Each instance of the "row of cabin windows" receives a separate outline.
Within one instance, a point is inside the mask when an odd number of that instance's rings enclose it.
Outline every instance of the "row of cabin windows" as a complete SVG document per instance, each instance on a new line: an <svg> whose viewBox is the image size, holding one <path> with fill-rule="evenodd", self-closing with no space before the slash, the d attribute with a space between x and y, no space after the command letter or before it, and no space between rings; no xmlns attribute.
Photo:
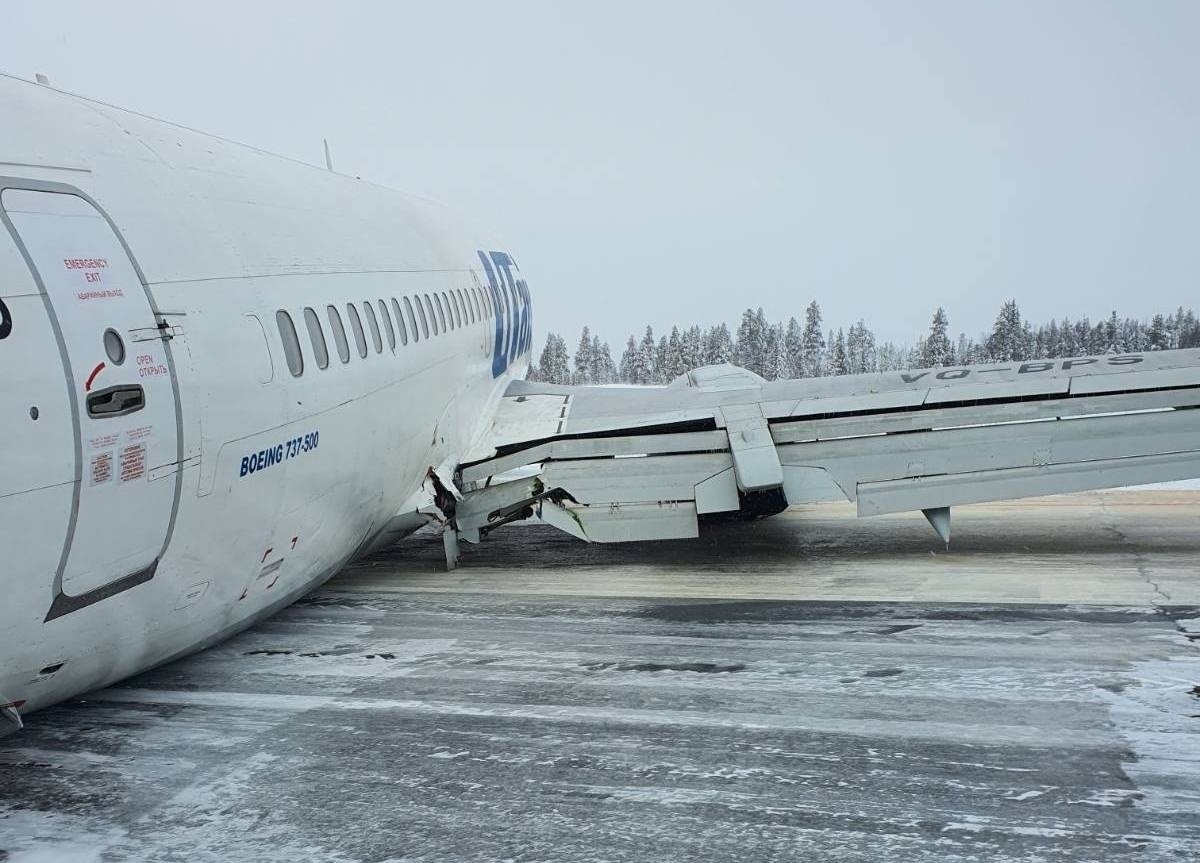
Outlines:
<svg viewBox="0 0 1200 863"><path fill-rule="evenodd" d="M362 314L354 303L347 303L345 309L355 350L362 359L368 356L370 346L378 354L383 352L384 338L394 353L398 337L401 345L409 345L410 338L414 343L491 317L495 311L489 293L474 287L466 290L460 289L390 299L390 304L382 299L377 301L378 315L372 301L362 301ZM287 364L292 375L299 378L304 372L304 360L296 327L289 312L280 308L275 314ZM313 307L304 307L303 316L316 365L321 369L329 368L330 355L320 316ZM335 305L327 305L325 311L338 356L342 363L350 362L351 347L341 314Z"/></svg>

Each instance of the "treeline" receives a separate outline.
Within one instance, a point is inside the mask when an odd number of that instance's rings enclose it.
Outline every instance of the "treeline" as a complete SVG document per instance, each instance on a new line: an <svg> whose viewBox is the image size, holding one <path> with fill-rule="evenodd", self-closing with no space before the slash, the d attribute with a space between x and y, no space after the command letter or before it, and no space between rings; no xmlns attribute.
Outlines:
<svg viewBox="0 0 1200 863"><path fill-rule="evenodd" d="M537 363L530 369L530 378L553 383L594 384L664 384L696 367L727 362L742 366L769 380L851 374L918 368L1200 347L1200 323L1190 309L1155 315L1148 321L1120 317L1115 310L1106 319L1093 323L1085 316L1077 320L1053 320L1036 326L1023 318L1015 300L1005 301L990 332L973 339L963 334L951 339L949 318L941 306L933 313L929 331L910 345L879 341L862 319L845 328L824 330L820 306L814 301L807 306L802 323L793 316L785 323L767 321L762 308L744 310L735 333L724 323L708 326L672 327L669 335L656 336L649 325L640 338L630 335L618 361L614 361L610 345L585 326L572 357L562 336L550 332Z"/></svg>

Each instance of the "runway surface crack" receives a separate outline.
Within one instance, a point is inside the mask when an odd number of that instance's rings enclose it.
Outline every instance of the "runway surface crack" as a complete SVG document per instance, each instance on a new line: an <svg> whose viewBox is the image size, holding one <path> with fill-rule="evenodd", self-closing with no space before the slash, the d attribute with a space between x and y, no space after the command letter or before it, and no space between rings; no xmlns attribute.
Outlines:
<svg viewBox="0 0 1200 863"><path fill-rule="evenodd" d="M1165 606L1171 603L1171 597L1152 576L1147 558L1144 552L1133 549L1132 554L1134 566L1140 577L1152 590L1151 604L1159 611L1165 613ZM1109 509L1105 497L1101 494L1098 499L1106 521L1103 530L1123 546L1128 545L1128 536L1116 526L1116 517Z"/></svg>

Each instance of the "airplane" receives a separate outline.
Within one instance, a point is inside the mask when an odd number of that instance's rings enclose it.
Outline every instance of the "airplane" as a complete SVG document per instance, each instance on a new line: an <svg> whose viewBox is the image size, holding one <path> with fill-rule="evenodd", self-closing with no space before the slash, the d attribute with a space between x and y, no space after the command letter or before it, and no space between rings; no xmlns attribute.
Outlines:
<svg viewBox="0 0 1200 863"><path fill-rule="evenodd" d="M16 731L29 713L220 642L293 602L355 560L430 523L441 529L448 568L458 564L460 546L514 521L537 519L591 543L695 537L708 520L766 517L790 505L828 499L852 501L862 516L919 509L948 543L952 505L1200 476L1200 350L1117 355L772 382L730 365L703 367L657 388L566 387L526 382L532 343L532 296L515 258L426 200L13 77L0 75L0 539L4 552L0 614L0 727Z"/></svg>

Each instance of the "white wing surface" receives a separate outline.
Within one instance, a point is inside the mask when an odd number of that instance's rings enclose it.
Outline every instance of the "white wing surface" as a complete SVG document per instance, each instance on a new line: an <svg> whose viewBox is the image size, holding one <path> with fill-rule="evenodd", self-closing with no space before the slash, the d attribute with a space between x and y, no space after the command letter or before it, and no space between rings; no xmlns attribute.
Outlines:
<svg viewBox="0 0 1200 863"><path fill-rule="evenodd" d="M476 542L490 529L520 518L538 518L587 541L615 542L697 536L703 517L772 515L788 505L835 499L855 501L860 516L921 509L945 540L949 540L949 506L1188 478L1200 474L1200 350L1177 351L916 370L857 376L769 382L747 371L728 365L699 368L664 387L575 387L516 382L507 390L488 447L460 466L455 479L464 496L446 522L463 539Z"/></svg>

